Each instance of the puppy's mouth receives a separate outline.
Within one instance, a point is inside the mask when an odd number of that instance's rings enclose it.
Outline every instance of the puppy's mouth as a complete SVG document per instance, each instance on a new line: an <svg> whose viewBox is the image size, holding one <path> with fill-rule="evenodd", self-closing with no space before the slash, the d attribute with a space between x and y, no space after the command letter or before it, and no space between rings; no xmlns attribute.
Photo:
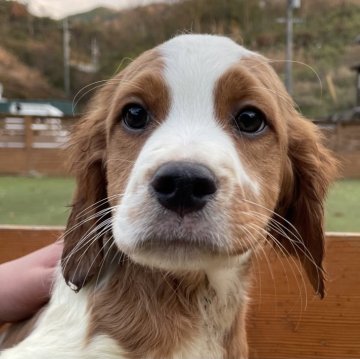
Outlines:
<svg viewBox="0 0 360 359"><path fill-rule="evenodd" d="M220 251L217 247L211 240L204 238L190 238L175 238L167 239L156 237L151 237L146 240L138 243L135 250L151 252L156 251L160 251L164 253L174 251L199 251L203 253L207 253L211 255L215 255Z"/></svg>
<svg viewBox="0 0 360 359"><path fill-rule="evenodd" d="M143 265L168 270L182 271L183 270L203 270L216 263L226 263L231 258L235 257L239 254L247 252L248 248L245 244L242 249L238 244L235 253L232 247L227 229L221 217L215 222L213 217L200 212L187 215L181 219L172 213L167 212L166 216L163 211L161 215L151 225L147 221L147 226L143 227L140 235L129 246L122 247L122 243L118 243L119 248L127 254L132 260Z"/></svg>
<svg viewBox="0 0 360 359"><path fill-rule="evenodd" d="M248 251L249 247L248 241L242 233L236 241L232 240L231 229L226 211L220 211L215 206L207 206L201 211L190 213L182 217L173 212L164 209L152 202L151 207L142 207L144 215L137 217L136 221L120 223L121 217L116 217L120 220L114 222L114 236L117 247L133 261L142 265L152 268L157 268L168 271L202 271L215 265L225 265L234 258Z"/></svg>

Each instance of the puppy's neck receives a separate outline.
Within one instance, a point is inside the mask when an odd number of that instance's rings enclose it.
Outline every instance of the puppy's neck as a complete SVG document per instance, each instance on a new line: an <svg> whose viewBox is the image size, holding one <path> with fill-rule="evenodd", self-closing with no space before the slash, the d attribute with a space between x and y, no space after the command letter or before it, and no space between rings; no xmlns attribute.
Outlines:
<svg viewBox="0 0 360 359"><path fill-rule="evenodd" d="M127 260L113 268L112 274L96 287L90 298L90 310L91 322L89 330L90 338L99 334L105 334L116 340L123 349L135 358L210 358L224 358L236 355L243 357L246 352L246 342L243 319L246 306L246 292L249 279L249 259L245 259L239 266L211 269L201 272L168 273L160 270L148 268ZM241 340L243 352L233 354L232 341L237 341L236 351Z"/></svg>

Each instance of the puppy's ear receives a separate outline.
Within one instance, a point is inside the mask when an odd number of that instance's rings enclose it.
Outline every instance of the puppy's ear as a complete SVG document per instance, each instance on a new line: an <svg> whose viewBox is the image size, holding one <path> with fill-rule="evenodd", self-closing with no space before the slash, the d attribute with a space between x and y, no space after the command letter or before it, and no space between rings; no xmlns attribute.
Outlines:
<svg viewBox="0 0 360 359"><path fill-rule="evenodd" d="M61 261L63 275L67 283L73 290L78 291L98 273L103 257L103 240L110 226L109 221L110 213L106 210L108 206L107 197L107 185L105 165L106 137L105 120L109 106L107 102L111 95L107 94L107 90L103 89L92 102L93 106L83 120L76 126L71 139L69 149L71 168L76 180L76 188L71 211L64 236L64 247Z"/></svg>
<svg viewBox="0 0 360 359"><path fill-rule="evenodd" d="M288 127L288 153L284 173L282 191L277 207L275 211L279 216L274 215L272 226L272 235L277 238L283 248L290 254L299 258L316 293L322 298L324 297L324 272L322 264L324 253L324 202L327 190L336 173L336 161L322 143L322 138L317 126L297 114L291 118ZM281 231L275 222L280 220L280 216L284 217Z"/></svg>

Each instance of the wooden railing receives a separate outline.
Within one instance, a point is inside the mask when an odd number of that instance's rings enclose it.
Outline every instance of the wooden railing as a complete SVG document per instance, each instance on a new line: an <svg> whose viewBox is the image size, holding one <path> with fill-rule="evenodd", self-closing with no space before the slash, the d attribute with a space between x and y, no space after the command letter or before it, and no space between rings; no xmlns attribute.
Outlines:
<svg viewBox="0 0 360 359"><path fill-rule="evenodd" d="M251 304L248 316L248 335L252 358L262 359L301 358L360 358L360 234L338 233L328 233L326 243L327 252L325 264L328 274L326 299L322 300L315 297L299 265L291 259L281 257L269 250L255 261L254 282L251 298ZM56 240L62 232L61 227L16 227L0 226L0 263L19 257Z"/></svg>
<svg viewBox="0 0 360 359"><path fill-rule="evenodd" d="M7 114L0 114L0 174L25 174L38 173L48 175L63 175L67 173L65 166L65 154L63 150L66 146L68 141L71 129L76 120L76 117L59 117L37 116L19 116Z"/></svg>
<svg viewBox="0 0 360 359"><path fill-rule="evenodd" d="M324 134L327 146L336 154L340 162L340 173L343 178L360 178L360 120L351 120L353 121L337 122L315 122Z"/></svg>

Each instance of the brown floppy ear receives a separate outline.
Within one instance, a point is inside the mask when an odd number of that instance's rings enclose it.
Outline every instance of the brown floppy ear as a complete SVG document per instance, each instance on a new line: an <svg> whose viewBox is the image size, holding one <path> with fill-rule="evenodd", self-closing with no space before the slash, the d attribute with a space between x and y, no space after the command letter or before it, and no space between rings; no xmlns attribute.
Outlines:
<svg viewBox="0 0 360 359"><path fill-rule="evenodd" d="M323 299L325 293L324 282L324 271L322 265L324 254L324 202L327 190L336 173L336 161L322 143L322 137L317 126L297 114L292 116L288 128L288 151L283 180L282 191L275 213L285 218L282 222L281 230L275 226L280 217L275 215L271 226L273 229L272 234L289 254L294 255L299 258L316 293Z"/></svg>
<svg viewBox="0 0 360 359"><path fill-rule="evenodd" d="M76 188L71 211L64 236L64 247L61 261L62 267L62 272L66 282L73 290L78 291L99 272L103 258L103 252L104 238L110 229L109 218L111 214L106 210L108 206L107 197L107 185L105 165L106 137L105 121L109 106L107 102L111 97L108 88L104 88L95 98L92 102L92 107L88 113L75 128L70 142L69 151L72 171L76 178Z"/></svg>

